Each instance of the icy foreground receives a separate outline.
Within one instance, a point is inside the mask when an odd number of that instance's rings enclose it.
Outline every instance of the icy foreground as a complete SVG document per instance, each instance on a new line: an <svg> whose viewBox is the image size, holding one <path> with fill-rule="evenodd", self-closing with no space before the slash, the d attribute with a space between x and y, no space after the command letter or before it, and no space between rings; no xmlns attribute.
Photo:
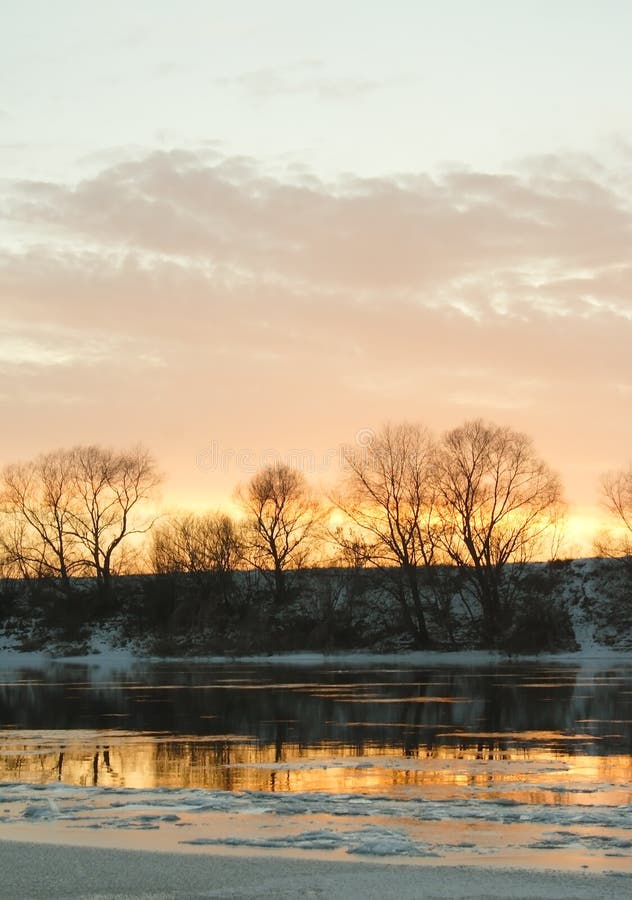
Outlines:
<svg viewBox="0 0 632 900"><path fill-rule="evenodd" d="M445 800L316 792L302 793L237 792L163 789L148 790L84 788L56 784L40 786L4 783L0 788L0 838L94 845L129 846L187 852L265 851L280 855L305 855L316 858L372 860L463 865L508 865L590 871L618 878L627 872L632 880L632 805L591 805L584 801L551 806L520 802L495 790L493 800L476 797Z"/></svg>
<svg viewBox="0 0 632 900"><path fill-rule="evenodd" d="M0 844L0 897L7 900L48 900L53 897L122 900L133 898L214 898L294 900L313 898L344 900L486 900L544 900L617 900L628 895L628 881L622 876L577 875L566 872L529 872L514 870L456 867L447 868L360 864L350 862L333 866L322 861L238 856L213 856L193 857L182 854L139 852L6 842Z"/></svg>

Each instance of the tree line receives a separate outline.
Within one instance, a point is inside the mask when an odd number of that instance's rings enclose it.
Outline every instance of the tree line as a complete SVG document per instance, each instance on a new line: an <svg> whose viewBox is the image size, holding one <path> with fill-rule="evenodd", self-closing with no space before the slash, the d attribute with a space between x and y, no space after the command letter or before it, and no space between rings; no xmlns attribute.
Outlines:
<svg viewBox="0 0 632 900"><path fill-rule="evenodd" d="M94 579L102 608L111 606L114 575L143 570L171 581L174 593L198 585L199 608L213 606L215 617L227 622L241 604L235 573L255 573L259 603L269 607L268 622L289 621L289 611L305 589L299 575L319 565L381 574L380 589L390 593L400 627L416 647L435 646L438 634L454 645L454 602L456 596L480 645L498 647L513 626L530 576L527 561L556 558L565 510L560 479L538 455L528 435L491 423L474 419L436 438L420 424L386 424L367 445L348 450L339 485L327 498L317 495L302 472L283 463L265 466L237 489L240 517L213 512L154 515L151 505L161 478L151 453L139 447L120 452L93 445L45 453L30 461L6 466L0 478L0 565L3 576L33 581L53 580L69 596L75 579ZM632 555L632 467L603 476L603 496L622 537L599 542L599 553L621 557ZM341 602L339 586L319 601L325 617Z"/></svg>

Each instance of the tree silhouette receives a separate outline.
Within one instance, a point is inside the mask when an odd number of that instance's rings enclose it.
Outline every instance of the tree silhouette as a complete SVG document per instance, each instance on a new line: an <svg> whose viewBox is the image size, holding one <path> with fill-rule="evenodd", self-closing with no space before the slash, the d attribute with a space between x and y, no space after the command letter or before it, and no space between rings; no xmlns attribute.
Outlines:
<svg viewBox="0 0 632 900"><path fill-rule="evenodd" d="M418 576L418 568L429 566L434 560L436 548L436 525L434 521L433 442L429 432L420 426L407 424L395 425L388 424L366 445L346 454L345 461L347 472L342 493L336 500L336 504L354 524L366 538L362 548L363 555L373 564L387 570L397 567L403 576L397 583L397 595L407 630L419 646L426 647L430 642ZM350 541L343 529L338 538L344 548Z"/></svg>
<svg viewBox="0 0 632 900"><path fill-rule="evenodd" d="M603 476L601 484L604 503L611 515L615 528L615 533L603 534L596 543L597 549L602 555L618 558L632 557L632 465L626 469L610 472Z"/></svg>
<svg viewBox="0 0 632 900"><path fill-rule="evenodd" d="M267 467L255 474L248 484L238 491L238 498L245 515L244 542L244 560L262 572L271 572L273 576L275 602L282 606L287 600L288 585L287 572L305 565L312 551L317 527L321 517L320 505L309 488L303 474L284 464L275 464Z"/></svg>
<svg viewBox="0 0 632 900"><path fill-rule="evenodd" d="M483 615L483 638L490 646L496 645L507 625L508 596L502 585L507 564L528 562L543 549L544 540L559 520L561 512L561 491L559 479L535 453L530 439L525 434L475 419L447 433L438 449L436 468L437 507L441 522L440 544L450 559L458 566L467 570Z"/></svg>

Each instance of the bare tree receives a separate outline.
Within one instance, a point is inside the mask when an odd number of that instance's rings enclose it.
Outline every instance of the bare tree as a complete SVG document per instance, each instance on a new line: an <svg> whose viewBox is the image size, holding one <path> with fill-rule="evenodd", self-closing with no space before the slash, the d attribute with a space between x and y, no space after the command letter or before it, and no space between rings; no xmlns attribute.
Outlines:
<svg viewBox="0 0 632 900"><path fill-rule="evenodd" d="M73 499L70 516L72 534L82 551L81 562L85 569L95 576L99 592L105 596L109 594L115 561L122 544L130 535L146 533L153 525L154 519L141 512L143 504L151 498L160 480L154 461L148 451L140 447L120 453L94 445L74 448L69 454L72 462L73 482Z"/></svg>
<svg viewBox="0 0 632 900"><path fill-rule="evenodd" d="M244 544L244 560L262 572L271 572L273 577L275 602L282 606L287 600L287 571L305 565L313 548L313 542L321 515L320 505L309 488L303 474L284 464L276 464L265 468L253 476L249 483L238 491L238 498L245 515Z"/></svg>
<svg viewBox="0 0 632 900"><path fill-rule="evenodd" d="M1 501L5 519L2 535L4 562L25 577L58 577L67 588L71 575L94 574L100 591L109 592L114 561L128 535L146 532L152 521L137 516L139 506L148 499L159 480L154 463L148 452L140 448L120 453L94 446L51 452L24 464L6 466L2 474Z"/></svg>
<svg viewBox="0 0 632 900"><path fill-rule="evenodd" d="M597 550L603 555L617 558L632 557L632 464L626 469L608 473L602 478L602 494L605 504L613 519L615 532L603 535L597 543Z"/></svg>
<svg viewBox="0 0 632 900"><path fill-rule="evenodd" d="M8 465L3 471L0 501L5 518L2 536L5 564L22 577L58 577L67 588L70 576L81 567L77 557L77 543L71 527L71 508L74 496L74 475L71 456L66 451L57 451L40 456L28 463Z"/></svg>
<svg viewBox="0 0 632 900"><path fill-rule="evenodd" d="M437 455L436 477L438 508L441 520L440 543L451 560L471 573L475 594L482 611L484 640L494 646L502 634L507 606L502 586L506 564L525 562L537 556L543 549L545 536L553 529L561 515L561 489L558 477L538 458L528 437L511 429L477 420L468 422L445 435Z"/></svg>
<svg viewBox="0 0 632 900"><path fill-rule="evenodd" d="M208 603L210 596L219 596L225 612L229 610L235 593L233 575L240 564L243 556L241 531L229 516L219 513L209 513L195 515L189 512L163 518L152 530L150 554L153 571L159 574L170 574L183 573L192 576L197 587L201 602Z"/></svg>
<svg viewBox="0 0 632 900"><path fill-rule="evenodd" d="M338 525L329 534L335 546L335 552L329 561L329 565L353 569L361 569L373 564L373 542L365 537L361 529L346 525ZM343 501L337 497L336 505Z"/></svg>
<svg viewBox="0 0 632 900"><path fill-rule="evenodd" d="M183 572L188 573L206 572L227 573L234 571L239 565L242 555L241 539L237 526L228 515L208 513L200 515L184 513L165 518L153 529L151 549L152 568L159 573Z"/></svg>
<svg viewBox="0 0 632 900"><path fill-rule="evenodd" d="M347 454L345 460L348 473L341 496L336 499L336 504L365 537L362 553L372 564L391 571L396 566L401 574L397 593L407 630L419 646L427 647L430 641L419 583L418 568L429 566L434 561L436 548L436 524L434 520L434 487L432 478L433 456L433 441L429 432L418 424L385 425L370 444ZM337 536L345 548L349 542L343 533ZM353 545L357 545L357 534L353 539Z"/></svg>

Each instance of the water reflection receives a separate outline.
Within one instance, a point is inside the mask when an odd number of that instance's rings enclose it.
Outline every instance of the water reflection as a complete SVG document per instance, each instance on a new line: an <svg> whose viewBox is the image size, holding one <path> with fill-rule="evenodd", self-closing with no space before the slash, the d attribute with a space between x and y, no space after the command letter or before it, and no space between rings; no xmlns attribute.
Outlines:
<svg viewBox="0 0 632 900"><path fill-rule="evenodd" d="M498 792L508 801L546 803L632 803L632 668L619 667L588 673L573 666L513 665L478 668L369 668L340 671L333 668L296 669L267 666L140 666L104 680L87 667L54 665L47 671L3 672L0 687L0 781L148 788L185 787L227 790L348 792L374 794L466 797L471 790Z"/></svg>

